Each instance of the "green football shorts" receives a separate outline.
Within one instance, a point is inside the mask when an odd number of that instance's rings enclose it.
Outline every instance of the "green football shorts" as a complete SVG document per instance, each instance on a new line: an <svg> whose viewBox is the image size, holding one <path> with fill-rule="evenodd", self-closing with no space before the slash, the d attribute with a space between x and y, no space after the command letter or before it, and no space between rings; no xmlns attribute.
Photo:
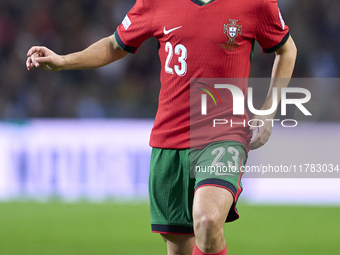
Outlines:
<svg viewBox="0 0 340 255"><path fill-rule="evenodd" d="M237 201L242 189L241 178L242 174L241 170L245 163L247 156L246 150L243 144L233 141L222 141L213 143L202 149L167 149L153 148L152 151L150 167L149 188L151 219L152 232L167 234L193 234L193 222L192 211L194 192L199 188L205 186L215 186L227 189L231 192L234 198L234 202L225 222L233 221L239 218L236 206Z"/></svg>

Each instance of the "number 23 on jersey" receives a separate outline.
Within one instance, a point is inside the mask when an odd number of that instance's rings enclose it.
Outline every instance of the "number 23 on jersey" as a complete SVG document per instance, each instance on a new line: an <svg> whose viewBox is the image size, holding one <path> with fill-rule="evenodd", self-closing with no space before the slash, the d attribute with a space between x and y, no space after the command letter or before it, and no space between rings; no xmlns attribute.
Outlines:
<svg viewBox="0 0 340 255"><path fill-rule="evenodd" d="M169 74L174 74L174 71L178 76L182 77L186 75L187 71L187 65L186 61L187 57L187 50L185 46L181 44L176 45L175 47L169 42L167 42L165 46L165 50L168 54L165 65L165 72ZM174 53L176 58L177 56L178 62L178 66L177 64L173 65L173 69L171 66L170 68L171 60L173 59L174 55Z"/></svg>

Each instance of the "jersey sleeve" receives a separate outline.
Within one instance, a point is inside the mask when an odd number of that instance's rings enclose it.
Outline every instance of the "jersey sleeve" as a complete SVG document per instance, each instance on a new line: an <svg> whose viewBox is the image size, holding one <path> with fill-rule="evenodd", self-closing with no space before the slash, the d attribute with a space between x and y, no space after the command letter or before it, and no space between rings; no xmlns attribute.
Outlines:
<svg viewBox="0 0 340 255"><path fill-rule="evenodd" d="M117 28L114 34L114 36L119 46L125 51L132 53L136 53L141 43L153 35L152 26L152 12L153 8L151 8L152 4L149 3L149 0L137 0L135 4L125 17L121 24Z"/></svg>
<svg viewBox="0 0 340 255"><path fill-rule="evenodd" d="M264 53L270 53L275 51L282 47L285 44L289 37L289 28L285 23L280 12L277 2L277 0L263 0L259 12L259 18L255 34L255 38L261 46Z"/></svg>

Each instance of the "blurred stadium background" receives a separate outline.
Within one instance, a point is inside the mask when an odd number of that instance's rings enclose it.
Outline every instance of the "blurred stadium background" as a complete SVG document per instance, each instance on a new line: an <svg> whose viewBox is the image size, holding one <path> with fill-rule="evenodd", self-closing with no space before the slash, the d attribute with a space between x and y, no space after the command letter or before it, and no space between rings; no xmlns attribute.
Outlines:
<svg viewBox="0 0 340 255"><path fill-rule="evenodd" d="M0 255L32 254L165 254L165 246L159 236L150 233L147 193L149 155L148 139L157 107L160 64L157 55L157 40L151 39L143 44L136 55L130 55L116 63L96 70L50 73L37 70L27 72L25 66L26 52L33 45L45 45L60 54L81 50L97 40L113 33L135 1L131 0L0 0L0 202ZM278 127L274 129L272 138L264 148L249 155L249 164L269 163L275 165L295 163L339 164L340 96L339 76L340 54L338 47L340 40L340 2L336 0L278 0L284 18L298 47L298 57L294 78L306 77L320 81L305 84L312 94L313 120L294 130L288 130ZM244 178L245 191L240 205L241 221L226 225L226 234L229 244L229 254L319 254L334 255L340 252L339 236L340 210L340 183L338 178L288 178ZM257 44L250 77L269 77L274 56L262 54ZM293 111L288 117L296 117Z"/></svg>

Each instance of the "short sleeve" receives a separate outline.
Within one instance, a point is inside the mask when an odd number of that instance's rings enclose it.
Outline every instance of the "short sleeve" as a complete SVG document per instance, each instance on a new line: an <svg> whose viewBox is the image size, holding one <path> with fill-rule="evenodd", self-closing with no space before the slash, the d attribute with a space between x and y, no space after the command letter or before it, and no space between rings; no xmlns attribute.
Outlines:
<svg viewBox="0 0 340 255"><path fill-rule="evenodd" d="M275 51L282 47L285 44L289 37L289 28L285 23L280 12L277 2L277 0L263 0L260 7L256 31L255 34L255 38L261 46L264 53L270 53Z"/></svg>
<svg viewBox="0 0 340 255"><path fill-rule="evenodd" d="M153 35L152 26L152 12L153 8L150 7L152 6L148 0L137 0L135 4L125 17L121 24L117 28L114 34L116 40L119 46L124 50L130 53L135 53L138 49L141 43Z"/></svg>

